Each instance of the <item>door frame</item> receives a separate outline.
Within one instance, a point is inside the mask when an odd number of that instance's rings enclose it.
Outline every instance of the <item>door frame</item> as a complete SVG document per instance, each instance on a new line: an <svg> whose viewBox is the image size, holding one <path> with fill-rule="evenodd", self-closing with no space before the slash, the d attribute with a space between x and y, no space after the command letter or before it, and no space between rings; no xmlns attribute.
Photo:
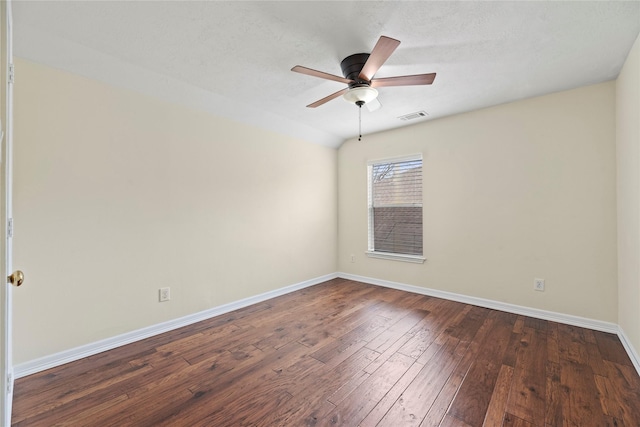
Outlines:
<svg viewBox="0 0 640 427"><path fill-rule="evenodd" d="M12 124L13 108L13 59L12 36L12 17L11 0L2 0L0 8L0 25L1 53L0 80L2 88L0 99L2 113L0 119L0 131L4 135L0 139L2 146L0 165L3 175L3 183L0 187L0 195L2 224L0 228L0 236L3 242L0 246L2 257L0 264L0 277L4 284L0 293L0 301L2 312L0 319L0 363L0 376L2 380L0 388L0 422L4 425L9 426L11 422L14 377L13 373L12 350L12 297L13 287L5 280L12 270L12 142L13 128Z"/></svg>

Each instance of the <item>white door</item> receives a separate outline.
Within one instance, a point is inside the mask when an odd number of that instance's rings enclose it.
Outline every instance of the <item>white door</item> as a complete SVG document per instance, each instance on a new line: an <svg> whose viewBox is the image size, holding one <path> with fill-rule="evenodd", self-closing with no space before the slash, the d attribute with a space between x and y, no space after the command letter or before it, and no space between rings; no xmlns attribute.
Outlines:
<svg viewBox="0 0 640 427"><path fill-rule="evenodd" d="M12 245L13 229L12 206L12 107L13 85L12 30L11 0L1 1L0 24L0 36L2 41L1 76L2 87L0 101L2 105L2 112L0 120L0 131L2 144L1 161L2 181L0 199L2 203L0 231L2 242L0 249L2 256L0 271L0 280L3 284L0 294L1 311L0 320L0 332L2 336L0 343L1 372L2 382L0 389L1 400L0 405L0 421L5 427L10 425L13 388L12 341L12 295L13 287L10 280L17 285L22 283L21 273L12 271Z"/></svg>

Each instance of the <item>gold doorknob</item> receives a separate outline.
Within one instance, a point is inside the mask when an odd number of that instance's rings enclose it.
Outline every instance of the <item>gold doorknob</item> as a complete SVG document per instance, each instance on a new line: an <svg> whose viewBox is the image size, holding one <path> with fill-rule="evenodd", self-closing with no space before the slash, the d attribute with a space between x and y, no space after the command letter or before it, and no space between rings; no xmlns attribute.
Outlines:
<svg viewBox="0 0 640 427"><path fill-rule="evenodd" d="M21 286L24 281L24 273L19 270L14 271L11 275L7 277L8 282L17 287Z"/></svg>

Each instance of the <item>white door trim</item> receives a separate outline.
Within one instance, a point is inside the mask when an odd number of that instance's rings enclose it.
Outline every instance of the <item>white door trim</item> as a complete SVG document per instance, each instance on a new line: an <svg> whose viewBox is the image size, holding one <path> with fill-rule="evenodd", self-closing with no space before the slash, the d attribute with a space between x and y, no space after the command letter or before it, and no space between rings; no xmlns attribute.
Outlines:
<svg viewBox="0 0 640 427"><path fill-rule="evenodd" d="M3 144L2 161L2 168L4 172L2 194L2 203L4 207L2 214L2 223L0 227L0 235L3 240L3 257L0 269L0 278L4 283L0 298L2 305L1 328L2 341L0 345L2 353L1 373L2 383L0 390L1 403L0 414L2 425L9 426L11 422L11 416L14 378L12 356L12 286L7 283L6 278L12 270L12 234L7 227L12 216L12 142L13 128L12 124L13 108L13 65L11 0L2 1L3 9L0 15L4 18L1 23L4 57L1 62L3 67L2 82L4 89L5 99L0 102L5 102L3 118L1 118L3 135L1 140Z"/></svg>

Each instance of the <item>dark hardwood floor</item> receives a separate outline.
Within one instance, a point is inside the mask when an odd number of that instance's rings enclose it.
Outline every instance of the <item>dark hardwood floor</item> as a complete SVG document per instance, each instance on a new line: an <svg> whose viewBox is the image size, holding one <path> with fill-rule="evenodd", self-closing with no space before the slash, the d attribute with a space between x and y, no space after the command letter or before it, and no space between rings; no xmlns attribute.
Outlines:
<svg viewBox="0 0 640 427"><path fill-rule="evenodd" d="M615 335L341 279L337 279L21 379L16 382L12 425L23 426L390 426L640 426L640 378Z"/></svg>

